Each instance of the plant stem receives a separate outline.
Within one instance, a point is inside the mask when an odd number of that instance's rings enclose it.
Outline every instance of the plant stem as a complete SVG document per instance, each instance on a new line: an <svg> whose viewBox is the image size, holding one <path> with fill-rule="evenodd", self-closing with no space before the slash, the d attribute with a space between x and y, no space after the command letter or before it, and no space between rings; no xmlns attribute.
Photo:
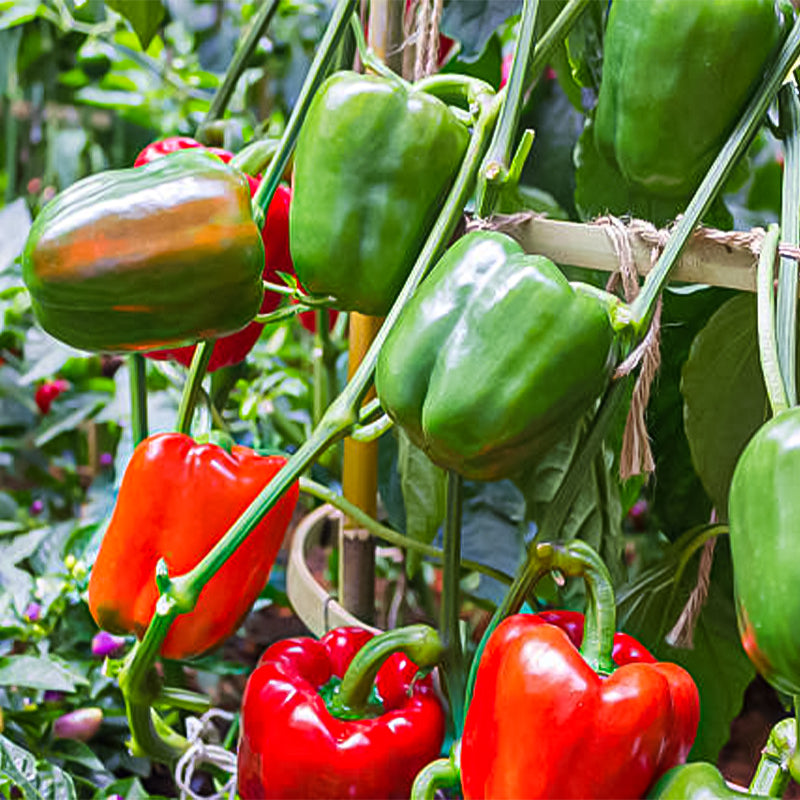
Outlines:
<svg viewBox="0 0 800 800"><path fill-rule="evenodd" d="M780 366L775 326L774 287L774 267L781 230L777 224L771 224L768 229L763 241L759 259L757 275L758 293L757 297L758 313L757 318L759 353L762 371L770 403L774 416L789 408L786 390Z"/></svg>
<svg viewBox="0 0 800 800"><path fill-rule="evenodd" d="M778 94L779 119L785 153L782 190L781 237L783 243L796 246L800 243L800 101L796 84L792 82L783 85ZM796 367L798 264L795 259L783 257L780 261L777 301L777 336L778 354L788 403L791 407L797 404Z"/></svg>
<svg viewBox="0 0 800 800"><path fill-rule="evenodd" d="M447 470L446 515L443 539L443 580L440 611L440 633L445 650L443 671L456 738L460 738L464 721L464 694L466 683L464 659L461 642L459 608L460 610L461 540L463 478L453 470Z"/></svg>
<svg viewBox="0 0 800 800"><path fill-rule="evenodd" d="M263 0L262 6L252 20L246 37L237 49L233 59L226 72L223 82L218 88L213 98L210 106L199 129L200 135L204 126L222 117L229 101L233 94L238 81L245 69L248 60L254 51L260 39L266 31L279 5L279 0Z"/></svg>
<svg viewBox="0 0 800 800"><path fill-rule="evenodd" d="M146 365L144 357L136 352L129 357L130 390L131 402L132 435L134 447L147 437L148 433L146 376Z"/></svg>
<svg viewBox="0 0 800 800"><path fill-rule="evenodd" d="M192 570L172 580L167 576L165 562L159 562L156 578L160 594L155 613L141 641L133 649L120 678L135 745L155 758L170 761L180 756L169 745L154 729L148 709L153 696L144 690L161 646L176 615L192 611L204 586L239 547L264 516L316 458L326 451L330 445L342 438L357 424L361 405L371 383L380 348L415 289L449 241L475 184L475 177L498 113L497 97L486 94L481 83L463 84L462 90L469 104L476 107L478 114L468 148L453 186L405 284L361 364L341 394L334 400L313 432L212 549ZM193 360L191 374L204 356L197 351ZM349 3L343 0L336 12ZM198 351L209 345L205 341Z"/></svg>
<svg viewBox="0 0 800 800"><path fill-rule="evenodd" d="M196 346L180 402L176 427L177 431L188 435L191 430L192 419L197 402L200 396L203 378L213 350L214 342L210 340L204 340Z"/></svg>
<svg viewBox="0 0 800 800"><path fill-rule="evenodd" d="M512 149L522 109L527 69L535 42L535 29L539 0L524 0L522 14L520 31L515 46L511 71L497 125L487 153L481 168L477 194L477 216L482 217L488 216L495 206L502 186L507 178Z"/></svg>
<svg viewBox="0 0 800 800"><path fill-rule="evenodd" d="M736 161L742 154L755 133L785 77L794 65L800 55L800 17L794 24L774 62L747 106L742 116L704 178L683 215L673 230L657 263L645 280L641 291L631 306L633 317L640 331L645 331L648 327L659 295L666 284L673 266L694 229L710 206Z"/></svg>
<svg viewBox="0 0 800 800"><path fill-rule="evenodd" d="M790 775L787 767L796 751L795 719L791 718L786 718L777 723L771 730L754 775L748 790L749 795L765 795L771 797L781 797L788 786Z"/></svg>
<svg viewBox="0 0 800 800"><path fill-rule="evenodd" d="M444 563L444 552L436 547L417 541L381 524L343 497L327 487L307 477L300 477L300 487L301 491L337 508L371 533L374 537L394 546L417 552L437 563ZM461 569L478 572L508 585L512 584L512 578L504 572L485 564L467 559L460 559Z"/></svg>
<svg viewBox="0 0 800 800"><path fill-rule="evenodd" d="M439 797L438 790L450 788L455 789L460 787L460 774L450 758L440 758L425 766L417 775L412 787L410 796L411 800L434 800Z"/></svg>
<svg viewBox="0 0 800 800"><path fill-rule="evenodd" d="M298 98L287 123L275 154L264 174L258 190L253 198L252 203L257 224L261 227L271 200L284 172L303 122L314 95L324 79L329 65L336 54L336 49L344 34L357 4L357 0L338 0L331 19L320 42Z"/></svg>

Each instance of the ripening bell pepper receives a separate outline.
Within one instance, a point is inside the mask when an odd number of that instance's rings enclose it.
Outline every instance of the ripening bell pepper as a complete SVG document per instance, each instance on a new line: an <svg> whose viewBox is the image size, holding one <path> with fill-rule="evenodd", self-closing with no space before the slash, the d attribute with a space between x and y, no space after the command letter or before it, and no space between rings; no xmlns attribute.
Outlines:
<svg viewBox="0 0 800 800"><path fill-rule="evenodd" d="M693 193L740 115L749 96L781 38L781 18L775 0L619 0L610 4L604 44L602 77L595 119L595 139L601 151L615 164L630 183L655 195L685 197Z"/></svg>
<svg viewBox="0 0 800 800"><path fill-rule="evenodd" d="M724 778L715 766L706 762L696 762L675 767L663 775L647 795L648 800L745 800L750 797L756 800L766 800L767 795L738 791L729 787Z"/></svg>
<svg viewBox="0 0 800 800"><path fill-rule="evenodd" d="M535 614L516 614L504 619L490 635L480 656L472 697L465 720L460 757L461 781L465 800L492 798L586 800L605 798L640 798L665 770L684 762L693 744L699 720L699 693L690 675L677 664L658 662L629 636L611 657L616 643L614 601L610 578L599 556L583 542L574 541L564 545L540 543L535 553L556 557L547 563L572 575L582 574L587 584L584 636L579 650L564 628L574 621L555 611L555 626Z"/></svg>
<svg viewBox="0 0 800 800"><path fill-rule="evenodd" d="M396 629L378 636L358 627L335 628L320 639L298 638L283 640L269 647L249 678L243 695L238 761L238 789L243 800L308 800L407 798L416 773L440 752L445 730L445 716L429 676L419 678L419 667L431 667L441 659L443 650L435 630L420 625Z"/></svg>
<svg viewBox="0 0 800 800"><path fill-rule="evenodd" d="M207 153L196 149L179 152L137 168L104 172L81 180L54 198L35 219L22 255L23 276L30 292L34 314L46 332L77 348L92 351L144 351L228 334L243 328L257 313L264 295L261 277L264 263L264 247L251 213L249 188L244 176Z"/></svg>
<svg viewBox="0 0 800 800"><path fill-rule="evenodd" d="M491 480L510 477L545 454L587 412L606 386L617 360L619 337L628 324L627 308L618 298L583 284L570 284L556 266L543 256L527 255L511 237L495 232L469 232L447 251L404 308L379 354L375 382L383 409L435 463L472 479Z"/></svg>
<svg viewBox="0 0 800 800"><path fill-rule="evenodd" d="M798 555L798 521L800 517L800 495L797 488L797 478L800 473L800 408L795 407L778 415L760 428L751 439L739 458L733 476L729 496L729 524L738 620L742 645L758 671L776 688L788 694L800 694L800 631L796 622L800 616L800 559Z"/></svg>
<svg viewBox="0 0 800 800"><path fill-rule="evenodd" d="M328 79L315 96L298 138L293 171L293 200L290 213L290 248L297 276L308 292L334 296L337 308L375 315L386 315L406 279L457 172L469 140L467 128L442 101L430 95L382 77L340 71Z"/></svg>
<svg viewBox="0 0 800 800"><path fill-rule="evenodd" d="M183 575L199 563L286 462L282 456L261 457L247 447L233 446L229 452L217 444L199 444L184 434L169 433L150 436L137 446L125 470L114 510L89 578L89 609L100 628L117 634L132 633L142 636L150 622L159 596L155 580L156 564L164 558L171 576ZM264 587L297 503L299 489L296 483L281 498L203 589L194 611L176 617L160 650L166 658L187 658L213 648L234 632Z"/></svg>

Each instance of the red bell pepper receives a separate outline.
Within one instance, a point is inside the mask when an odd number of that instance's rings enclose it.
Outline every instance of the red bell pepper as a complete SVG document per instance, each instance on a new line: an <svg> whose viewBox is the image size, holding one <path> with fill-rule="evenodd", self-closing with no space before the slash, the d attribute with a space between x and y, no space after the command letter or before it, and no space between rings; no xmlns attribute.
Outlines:
<svg viewBox="0 0 800 800"><path fill-rule="evenodd" d="M65 379L56 379L56 380L45 382L36 389L34 397L35 402L41 413L44 415L49 413L52 403L62 394L70 388L70 384Z"/></svg>
<svg viewBox="0 0 800 800"><path fill-rule="evenodd" d="M430 676L415 680L419 667L431 667L441 659L442 647L437 634L425 625L391 630L374 638L371 632L355 627L336 628L320 639L298 638L284 640L269 647L249 678L243 698L238 761L238 789L243 800L317 798L407 798L417 771L440 752L445 728L445 713L433 690Z"/></svg>
<svg viewBox="0 0 800 800"><path fill-rule="evenodd" d="M229 452L215 444L198 444L184 434L169 433L150 436L136 447L123 476L113 513L91 572L88 589L90 610L99 627L116 634L133 633L141 636L148 627L159 597L155 579L157 562L163 557L172 576L183 575L199 563L287 461L281 456L262 457L246 447L233 446ZM234 632L264 587L297 503L299 489L296 483L279 500L241 546L204 587L193 611L176 618L160 650L166 658L188 658L217 645Z"/></svg>
<svg viewBox="0 0 800 800"><path fill-rule="evenodd" d="M556 626L536 615L518 614L506 618L491 634L480 659L471 703L466 717L461 750L461 777L465 800L476 798L618 798L640 798L661 774L685 760L694 741L699 719L699 694L689 674L676 664L657 662L632 639L619 640L616 665L611 656L614 643L614 602L606 569L590 547L573 541L565 558L586 559L587 609L583 642L579 651L564 628L570 622L556 616Z"/></svg>

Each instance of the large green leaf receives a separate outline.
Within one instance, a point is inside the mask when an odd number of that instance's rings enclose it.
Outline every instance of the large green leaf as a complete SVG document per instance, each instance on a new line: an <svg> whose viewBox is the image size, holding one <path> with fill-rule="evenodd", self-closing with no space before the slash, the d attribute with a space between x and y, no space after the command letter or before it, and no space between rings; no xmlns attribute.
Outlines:
<svg viewBox="0 0 800 800"><path fill-rule="evenodd" d="M398 429L398 466L405 510L406 536L429 545L433 540L444 519L446 507L446 472L431 461L424 452L411 443L404 431ZM419 554L409 550L407 558L407 569L410 576L416 572L421 562Z"/></svg>
<svg viewBox="0 0 800 800"><path fill-rule="evenodd" d="M27 655L16 655L5 657L0 657L0 686L18 686L32 689L74 692L79 685L84 685L88 683L84 676L72 671L61 661L52 657Z"/></svg>
<svg viewBox="0 0 800 800"><path fill-rule="evenodd" d="M130 24L138 38L143 50L147 49L158 30L166 13L166 10L161 0L106 0L106 5L124 17Z"/></svg>
<svg viewBox="0 0 800 800"><path fill-rule="evenodd" d="M473 60L479 57L495 30L510 17L520 12L523 0L470 0L466 3L462 0L450 0L445 7L441 18L440 31L461 43L460 57L469 60Z"/></svg>
<svg viewBox="0 0 800 800"><path fill-rule="evenodd" d="M684 425L694 465L706 491L719 512L725 514L730 483L737 460L747 442L766 418L767 400L758 356L756 299L753 295L739 294L719 308L696 337L682 371L681 390L684 400Z"/></svg>
<svg viewBox="0 0 800 800"><path fill-rule="evenodd" d="M674 543L657 565L644 573L631 585L618 591L618 627L636 637L661 660L676 662L689 671L699 688L701 713L698 734L690 756L692 760L715 760L720 749L730 736L730 723L741 709L744 691L755 675L755 671L740 644L733 598L732 568L727 538L722 536L717 542L707 599L698 617L692 649L673 647L664 639L677 620L697 580L698 550L686 561L687 549L697 539L688 535Z"/></svg>
<svg viewBox="0 0 800 800"><path fill-rule="evenodd" d="M4 736L0 735L0 792L5 796L21 796L28 800L75 800L77 796L72 778L58 767L44 760L37 760L33 754L16 745ZM15 795L4 790L15 787L23 794Z"/></svg>

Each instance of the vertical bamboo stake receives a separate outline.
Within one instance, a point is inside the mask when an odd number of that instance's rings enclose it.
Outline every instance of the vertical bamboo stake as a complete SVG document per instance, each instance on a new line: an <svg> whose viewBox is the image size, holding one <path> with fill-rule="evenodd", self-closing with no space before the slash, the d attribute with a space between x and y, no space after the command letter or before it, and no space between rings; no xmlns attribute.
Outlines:
<svg viewBox="0 0 800 800"><path fill-rule="evenodd" d="M369 533L347 518L340 532L339 549L339 575L340 601L344 608L365 622L373 622L375 608L374 595L375 559L374 542ZM356 442L348 438L344 440L343 491L344 497L374 518L377 510L377 486L378 442ZM369 19L369 44L374 53L398 73L402 68L403 17L404 3L399 0L371 0ZM349 346L349 378L353 374L381 325L382 319L353 312L350 317Z"/></svg>

